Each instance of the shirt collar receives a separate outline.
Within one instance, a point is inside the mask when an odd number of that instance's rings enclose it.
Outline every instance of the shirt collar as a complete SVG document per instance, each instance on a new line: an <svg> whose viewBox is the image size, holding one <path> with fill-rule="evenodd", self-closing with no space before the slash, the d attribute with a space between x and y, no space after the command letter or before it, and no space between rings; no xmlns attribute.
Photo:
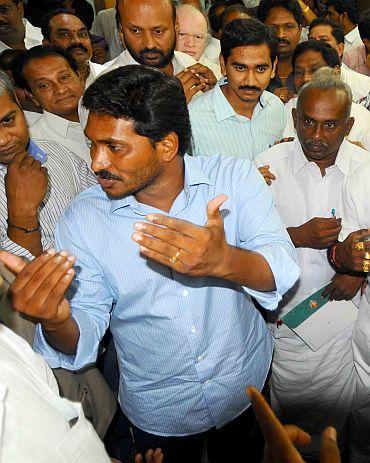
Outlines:
<svg viewBox="0 0 370 463"><path fill-rule="evenodd" d="M58 133L64 138L66 138L70 125L77 124L66 119L49 112L45 111L42 117L44 117L47 123L52 129Z"/></svg>
<svg viewBox="0 0 370 463"><path fill-rule="evenodd" d="M235 111L223 93L221 87L227 83L227 77L223 77L217 83L213 90L213 100L215 115L217 122L220 122L234 116L241 117ZM254 107L262 109L269 103L265 96L264 91L259 98L259 104Z"/></svg>
<svg viewBox="0 0 370 463"><path fill-rule="evenodd" d="M338 151L335 163L334 164L339 170L345 176L349 174L351 158L349 154L349 150L351 149L351 146L347 140L344 140L341 145ZM293 171L295 175L308 164L310 163L306 157L304 153L298 138L294 141L293 152Z"/></svg>
<svg viewBox="0 0 370 463"><path fill-rule="evenodd" d="M185 192L189 192L189 188L203 184L212 185L213 183L209 177L203 172L199 166L199 161L185 153L184 160L185 175L184 188ZM117 210L126 207L131 206L129 207L139 206L139 204L133 195L128 196L117 200L111 200L111 205L110 212L113 213ZM134 208L137 210L138 208Z"/></svg>
<svg viewBox="0 0 370 463"><path fill-rule="evenodd" d="M359 34L358 29L358 27L355 27L354 29L345 35L345 40L350 43L354 43L353 42L358 35Z"/></svg>

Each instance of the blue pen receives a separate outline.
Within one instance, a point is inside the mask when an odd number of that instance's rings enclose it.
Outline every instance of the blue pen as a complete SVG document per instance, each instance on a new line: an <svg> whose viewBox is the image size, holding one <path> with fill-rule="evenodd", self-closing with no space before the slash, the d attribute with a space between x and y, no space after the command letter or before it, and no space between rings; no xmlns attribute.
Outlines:
<svg viewBox="0 0 370 463"><path fill-rule="evenodd" d="M332 208L331 211L331 217L334 218L335 216L335 212L336 212L334 208Z"/></svg>

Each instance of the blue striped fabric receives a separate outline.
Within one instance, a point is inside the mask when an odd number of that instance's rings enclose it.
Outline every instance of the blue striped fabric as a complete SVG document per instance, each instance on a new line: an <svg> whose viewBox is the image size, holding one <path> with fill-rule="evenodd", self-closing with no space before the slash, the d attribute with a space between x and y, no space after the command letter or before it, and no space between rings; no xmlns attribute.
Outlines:
<svg viewBox="0 0 370 463"><path fill-rule="evenodd" d="M213 89L188 104L192 130L192 151L194 156L209 156L217 154L225 156L235 156L253 160L256 155L272 146L276 141L281 139L286 123L286 115L283 104L278 97L266 91L262 93L259 103L255 107L252 119L236 114L234 110L222 92L221 87L227 82L223 77Z"/></svg>
<svg viewBox="0 0 370 463"><path fill-rule="evenodd" d="M262 293L223 280L207 277L189 277L141 256L137 244L131 239L135 222L143 220L148 213L159 211L136 201L134 195L118 200L110 200L99 186L90 188L73 201L58 224L56 234L57 246L69 250L77 256L77 289L71 301L72 312L80 328L80 338L76 357L72 357L57 353L47 344L38 328L35 347L53 367L77 369L96 360L99 341L110 323L118 354L120 373L120 403L124 412L133 423L145 431L161 435L185 435L204 431L214 426L223 426L250 405L243 388L250 383L261 389L268 371L272 353L272 342L264 321L251 302L252 295L267 309L274 309L283 294L296 280L299 272L295 250L274 206L271 193L260 174L249 161L232 158L193 158L185 155L185 184L168 215L202 225L206 222L206 204L218 194L225 193L229 198L222 207L227 241L232 245L261 253L268 261L275 277L277 291Z"/></svg>

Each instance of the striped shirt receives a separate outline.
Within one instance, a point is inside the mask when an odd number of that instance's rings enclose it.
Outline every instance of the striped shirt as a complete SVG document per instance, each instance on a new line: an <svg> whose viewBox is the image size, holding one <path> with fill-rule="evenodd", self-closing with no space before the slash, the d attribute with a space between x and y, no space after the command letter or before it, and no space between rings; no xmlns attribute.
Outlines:
<svg viewBox="0 0 370 463"><path fill-rule="evenodd" d="M227 83L223 77L214 88L189 104L189 112L192 130L192 151L194 156L207 156L219 154L225 156L232 156L241 157L253 160L256 155L273 145L276 140L280 140L286 124L286 115L283 104L278 97L268 92L263 92L255 108L251 119L236 113L221 90L221 86Z"/></svg>
<svg viewBox="0 0 370 463"><path fill-rule="evenodd" d="M85 162L78 157L63 146L56 142L41 140L36 140L36 146L41 149L41 153L46 155L46 160L43 164L47 169L49 178L48 189L39 209L39 219L41 234L42 246L44 250L54 246L54 233L57 222L64 210L75 196L87 188L96 184L96 178L91 172ZM2 249L27 258L32 259L32 254L26 249L13 242L7 235L7 217L8 217L4 178L7 170L5 165L0 165L0 242Z"/></svg>
<svg viewBox="0 0 370 463"><path fill-rule="evenodd" d="M189 435L226 424L251 404L243 389L250 383L261 389L268 373L272 352L271 338L264 321L250 299L252 295L267 309L274 309L284 293L297 279L299 271L296 261L296 253L273 203L271 192L254 166L247 160L220 157L196 158L185 156L185 185L171 207L170 216L200 225L205 224L207 203L220 193L227 194L229 199L222 207L227 241L232 245L257 252L265 257L274 275L277 290L270 292L258 292L228 281L209 277L190 277L140 255L139 246L131 239L135 222L143 220L148 213L163 212L138 202L133 195L116 200L109 199L99 185L80 194L66 210L57 227L56 238L58 248L67 249L78 258L77 288L71 300L71 311L81 330L76 356L68 356L57 352L48 345L38 328L35 346L52 368L59 367L75 370L95 361L99 343L109 324L114 338L119 363L120 381L119 399L123 411L136 426L148 432L161 435Z"/></svg>

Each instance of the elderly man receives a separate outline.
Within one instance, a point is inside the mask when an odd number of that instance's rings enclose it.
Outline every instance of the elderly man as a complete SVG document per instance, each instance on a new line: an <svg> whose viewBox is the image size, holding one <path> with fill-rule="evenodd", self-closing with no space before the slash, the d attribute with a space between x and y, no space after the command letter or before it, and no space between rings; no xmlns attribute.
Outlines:
<svg viewBox="0 0 370 463"><path fill-rule="evenodd" d="M42 42L42 34L40 29L33 26L30 22L23 18L24 13L22 1L12 0L0 0L0 52L10 48L23 49L28 49L36 45L40 45Z"/></svg>
<svg viewBox="0 0 370 463"><path fill-rule="evenodd" d="M218 79L222 77L220 66L216 65L205 57L204 54L208 38L207 33L207 22L204 14L192 5L181 5L176 8L176 13L178 26L177 35L176 50L183 52L189 55L198 62L210 68Z"/></svg>
<svg viewBox="0 0 370 463"><path fill-rule="evenodd" d="M16 309L42 319L35 348L46 356L52 365L78 369L96 359L99 343L109 324L117 347L120 376L120 405L130 421L136 444L142 453L149 447L161 447L168 463L200 462L206 440L209 462L222 462L241 459L247 446L251 461L260 461L259 447L252 442L254 417L244 390L245 384L253 384L260 389L265 381L271 358L271 340L264 322L251 300L252 294L266 309L273 309L282 295L293 283L298 275L294 249L274 207L271 195L262 178L250 162L238 159L196 158L185 155L190 142L190 124L184 93L178 80L155 69L136 65L123 67L99 77L84 94L83 103L90 111L85 133L91 140L92 168L98 175L100 185L83 195L67 210L57 229L59 248L67 249L76 256L80 270L76 279L76 290L70 302L51 301L43 315L40 305L19 297ZM34 269L34 277L24 284L41 283L56 263L55 257L45 256L44 265Z"/></svg>
<svg viewBox="0 0 370 463"><path fill-rule="evenodd" d="M192 149L194 155L208 156L217 154L247 158L251 160L259 153L271 146L282 137L286 121L285 109L279 98L265 90L274 74L276 63L277 41L275 34L266 26L255 20L249 19L236 19L225 27L221 39L221 65L224 79L220 80L216 87L190 104L189 109L192 128Z"/></svg>
<svg viewBox="0 0 370 463"><path fill-rule="evenodd" d="M352 98L350 88L337 77L333 76L330 69L322 69L316 73L313 79L300 90L297 107L293 111L298 140L277 145L256 157L257 166L269 164L277 179L271 185L276 204L298 253L301 269L301 276L297 283L286 295L276 311L270 319L275 342L274 356L272 365L271 392L272 406L284 423L295 423L313 436L312 443L302 452L313 458L319 458L319 437L325 426L333 425L339 433L340 448L344 449L347 421L352 409L355 381L351 340L354 322L347 326L343 331L329 339L323 346L314 351L293 331L279 320L302 301L326 285L322 295L338 300L353 298L366 280L363 275L335 273L327 261L327 248L337 240L341 227L341 203L342 191L350 174L368 160L368 152L344 140L353 123L350 113ZM335 319L330 322L335 325Z"/></svg>
<svg viewBox="0 0 370 463"><path fill-rule="evenodd" d="M267 25L273 27L276 31L279 42L278 47L278 62L275 74L268 87L268 90L279 96L284 103L285 103L295 95L293 80L292 55L301 38L302 22L302 10L297 0L261 0L258 9L258 18Z"/></svg>
<svg viewBox="0 0 370 463"><path fill-rule="evenodd" d="M340 76L340 62L337 54L333 48L326 44L315 40L309 40L298 45L293 56L294 76L294 82L296 90L299 91L302 86L311 80L314 74L318 69L328 66L333 69L333 78L337 72ZM348 139L355 142L360 142L365 149L370 150L370 113L361 105L352 102L351 115L354 119L354 123L350 132L348 135ZM293 121L292 114L292 108L295 108L297 104L297 99L293 97L285 106L288 118L286 127L284 131L284 137L296 136L296 132Z"/></svg>
<svg viewBox="0 0 370 463"><path fill-rule="evenodd" d="M76 61L79 73L85 84L86 88L95 80L98 75L106 69L106 66L91 62L93 51L88 29L80 17L68 10L64 9L59 9L48 13L43 20L42 31L44 37L43 44L58 46L69 52Z"/></svg>
<svg viewBox="0 0 370 463"><path fill-rule="evenodd" d="M328 0L326 3L327 10L326 17L340 24L343 29L345 36L345 52L362 44L357 25L359 17L359 13L358 0Z"/></svg>
<svg viewBox="0 0 370 463"><path fill-rule="evenodd" d="M343 62L350 68L360 73L370 77L370 8L367 8L360 16L358 27L359 32L362 42L362 44L355 48L348 50L343 56Z"/></svg>
<svg viewBox="0 0 370 463"><path fill-rule="evenodd" d="M38 46L24 53L17 58L13 66L13 75L17 86L24 89L31 100L43 109L43 115L29 127L31 137L58 142L80 157L89 165L91 161L89 151L83 131L79 121L78 104L84 90L84 84L79 74L76 62L66 51L60 48L48 46Z"/></svg>
<svg viewBox="0 0 370 463"><path fill-rule="evenodd" d="M330 19L320 19L322 18L314 20L310 25L309 30L309 39L319 40L329 44L337 51L340 59L342 59L344 47L344 38L343 29ZM351 88L354 102L361 104L367 108L370 103L370 77L361 74L349 68L342 61L341 66L341 74L342 80L348 84Z"/></svg>
<svg viewBox="0 0 370 463"><path fill-rule="evenodd" d="M119 15L122 34L126 49L114 62L109 70L129 64L140 64L150 66L161 70L169 75L175 75L182 83L185 95L188 102L200 91L206 91L217 82L217 79L209 68L197 62L193 58L186 54L175 50L176 44L176 12L174 0L118 0L116 6Z"/></svg>

